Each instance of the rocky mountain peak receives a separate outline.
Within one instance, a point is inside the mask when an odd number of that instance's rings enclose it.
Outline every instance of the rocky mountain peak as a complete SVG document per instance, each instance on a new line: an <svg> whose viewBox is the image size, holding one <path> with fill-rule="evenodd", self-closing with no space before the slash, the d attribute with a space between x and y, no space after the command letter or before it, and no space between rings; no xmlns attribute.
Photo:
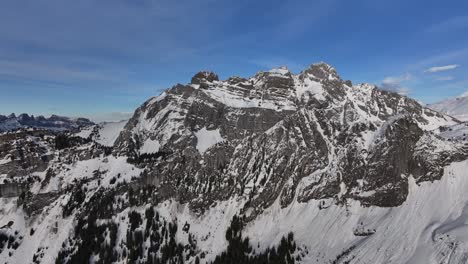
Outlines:
<svg viewBox="0 0 468 264"><path fill-rule="evenodd" d="M29 116L28 114L24 113L22 114L21 114L17 117L20 122L28 122L32 120L34 120L34 116Z"/></svg>
<svg viewBox="0 0 468 264"><path fill-rule="evenodd" d="M324 62L318 62L320 63L315 63L310 65L307 69L305 69L302 73L308 74L318 79L324 80L328 79L329 80L333 80L337 79L340 80L340 78L338 74L334 68L328 64Z"/></svg>
<svg viewBox="0 0 468 264"><path fill-rule="evenodd" d="M218 75L211 71L201 71L197 73L192 77L191 82L193 84L201 84L205 82L208 82L219 81Z"/></svg>
<svg viewBox="0 0 468 264"><path fill-rule="evenodd" d="M288 66L281 66L277 68L273 68L267 72L269 72L269 73L281 75L286 75L290 76L291 74L291 73L287 67Z"/></svg>

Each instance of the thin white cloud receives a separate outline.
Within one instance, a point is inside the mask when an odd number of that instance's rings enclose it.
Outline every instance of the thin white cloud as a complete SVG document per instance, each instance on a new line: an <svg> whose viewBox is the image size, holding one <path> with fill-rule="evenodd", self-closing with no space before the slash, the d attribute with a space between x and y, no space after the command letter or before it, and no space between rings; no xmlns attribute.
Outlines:
<svg viewBox="0 0 468 264"><path fill-rule="evenodd" d="M381 88L389 91L396 92L402 95L407 95L410 93L410 89L402 84L403 83L412 79L412 75L408 73L398 76L390 76L383 79L381 84Z"/></svg>
<svg viewBox="0 0 468 264"><path fill-rule="evenodd" d="M412 77L412 75L408 73L405 73L405 74L398 76L391 76L384 78L385 79L381 82L384 83L389 84L400 83L404 81L407 81L411 79Z"/></svg>
<svg viewBox="0 0 468 264"><path fill-rule="evenodd" d="M459 61L468 59L468 48L462 48L464 49L453 50L427 57L416 62L408 65L408 70L413 71L422 71L434 65L448 65L455 60Z"/></svg>
<svg viewBox="0 0 468 264"><path fill-rule="evenodd" d="M444 21L442 21L429 27L425 30L428 33L442 33L450 31L463 29L468 28L468 16L460 16L458 17L453 17L448 19Z"/></svg>
<svg viewBox="0 0 468 264"><path fill-rule="evenodd" d="M425 72L434 73L438 72L451 70L455 69L459 67L459 65L455 64L450 64L452 65L438 66L432 67L425 70Z"/></svg>
<svg viewBox="0 0 468 264"><path fill-rule="evenodd" d="M440 81L450 81L456 79L452 76L439 76L441 77L436 77L435 80Z"/></svg>
<svg viewBox="0 0 468 264"><path fill-rule="evenodd" d="M78 68L74 68L61 65L53 65L28 61L20 61L4 60L0 59L0 76L13 76L21 79L48 80L52 80L59 81L57 80L76 81L78 80L83 81L111 81L116 80L116 72L103 72Z"/></svg>

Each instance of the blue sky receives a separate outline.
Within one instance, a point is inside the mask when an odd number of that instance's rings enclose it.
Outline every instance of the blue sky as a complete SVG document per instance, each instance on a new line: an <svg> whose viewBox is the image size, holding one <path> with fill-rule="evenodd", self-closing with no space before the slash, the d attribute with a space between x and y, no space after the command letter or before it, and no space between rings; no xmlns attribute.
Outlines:
<svg viewBox="0 0 468 264"><path fill-rule="evenodd" d="M359 0L259 1L243 0L229 1L201 0L197 1L115 0L3 0L0 11L0 113L59 114L73 116L91 116L98 120L124 118L149 97L155 95L177 83L187 83L193 74L203 69L215 71L223 79L231 75L250 76L258 71L285 64L295 73L314 62L324 61L335 67L342 78L360 82L369 82L404 93L424 103L429 103L461 94L468 90L468 0L449 1L407 1Z"/></svg>

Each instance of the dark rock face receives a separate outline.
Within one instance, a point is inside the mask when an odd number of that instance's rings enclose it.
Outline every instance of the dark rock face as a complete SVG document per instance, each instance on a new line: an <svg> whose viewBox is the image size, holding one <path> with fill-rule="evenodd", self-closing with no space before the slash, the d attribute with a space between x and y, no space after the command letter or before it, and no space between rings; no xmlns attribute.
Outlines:
<svg viewBox="0 0 468 264"><path fill-rule="evenodd" d="M296 76L285 69L261 72L249 79L232 77L225 81L219 81L214 73L202 72L194 76L191 84L174 86L159 97L151 99L139 107L114 145L114 154L138 157L146 141L157 141L160 147L157 151L165 153L164 158L138 164L150 171L146 181L159 183L157 187L164 198L173 197L184 203L189 202L193 209L202 210L211 204L234 196L247 197L248 201L244 210L255 216L278 199L284 208L295 199L305 202L311 199L335 198L339 203L351 199L360 200L363 205L397 206L404 202L408 193L408 177L413 176L419 181L440 178L443 161L446 155L467 157L457 145L450 154L428 148L441 140L421 127L427 126L435 119L439 122L457 122L451 119L424 108L414 100L364 84L351 87L351 83L343 81L332 67L322 62L311 66ZM204 153L197 149L198 144L207 139L197 133L203 129L219 132L223 142L211 145ZM437 152L432 160L421 159L431 151Z"/></svg>
<svg viewBox="0 0 468 264"><path fill-rule="evenodd" d="M389 124L384 133L381 143L377 144L374 150L369 156L367 161L368 165L362 169L363 174L361 180L366 180L367 182L362 191L373 191L378 190L375 195L359 198L365 205L390 206L396 206L402 204L406 199L408 192L408 183L406 179L410 174L414 175L414 170L413 165L417 166L413 156L417 142L423 134L423 131L419 128L417 124L410 119L404 117ZM347 186L357 187L357 178L352 181L348 179Z"/></svg>
<svg viewBox="0 0 468 264"><path fill-rule="evenodd" d="M18 183L2 183L4 184L0 184L0 197L10 198L13 197L17 197L27 188L23 185Z"/></svg>
<svg viewBox="0 0 468 264"><path fill-rule="evenodd" d="M47 144L39 144L37 141L31 140L43 137L45 133L42 131L38 131L32 132L20 132L9 134L0 135L0 159L5 160L0 166L0 175L3 174L9 177L26 176L33 172L40 172L46 169L51 158L45 145Z"/></svg>

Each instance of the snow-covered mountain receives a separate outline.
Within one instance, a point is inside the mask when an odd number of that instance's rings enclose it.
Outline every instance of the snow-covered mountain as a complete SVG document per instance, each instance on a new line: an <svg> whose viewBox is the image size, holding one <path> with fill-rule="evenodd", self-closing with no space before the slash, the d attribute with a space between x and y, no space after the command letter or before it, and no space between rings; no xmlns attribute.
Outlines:
<svg viewBox="0 0 468 264"><path fill-rule="evenodd" d="M51 130L60 131L72 129L76 129L80 127L93 125L94 123L88 119L84 118L70 118L61 116L53 115L48 118L41 116L34 117L27 114L20 114L18 117L14 114L7 115L9 116L0 115L0 132L9 131L14 130L20 128L32 128L47 129Z"/></svg>
<svg viewBox="0 0 468 264"><path fill-rule="evenodd" d="M468 259L468 240L466 229L468 197L467 190L468 148L462 140L451 140L444 128L464 125L456 119L424 107L412 99L365 84L355 84L341 79L333 67L319 62L295 74L284 68L261 72L249 78L233 77L222 81L212 72L198 72L188 84L175 86L143 103L125 124L102 124L71 134L57 135L43 131L21 131L0 136L0 172L3 182L0 186L0 227L0 259L9 263L250 263L465 263Z"/></svg>
<svg viewBox="0 0 468 264"><path fill-rule="evenodd" d="M428 107L434 110L453 116L460 120L464 121L468 121L468 92L465 93L457 97L449 99L436 103L428 105Z"/></svg>

